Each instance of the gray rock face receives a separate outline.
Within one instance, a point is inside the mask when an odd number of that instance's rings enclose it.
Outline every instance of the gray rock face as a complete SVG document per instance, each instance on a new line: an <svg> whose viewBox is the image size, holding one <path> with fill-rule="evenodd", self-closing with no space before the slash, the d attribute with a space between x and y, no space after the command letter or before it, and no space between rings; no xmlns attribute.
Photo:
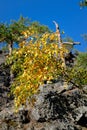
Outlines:
<svg viewBox="0 0 87 130"><path fill-rule="evenodd" d="M7 104L9 100L12 100L8 98L11 98L9 97L8 96L9 91L10 93L9 82L10 82L9 75L9 68L4 66L4 64L1 64L0 67L0 111L3 110L3 106L4 108Z"/></svg>
<svg viewBox="0 0 87 130"><path fill-rule="evenodd" d="M56 84L54 84L54 88L52 85L43 86L43 91L38 94L38 96L36 96L36 99L35 108L33 108L32 113L33 117L34 115L35 120L42 120L44 121L52 119L56 119L60 116L64 116L62 115L67 114L67 110L73 110L71 109L76 106L72 105L71 107L69 106L73 103L73 99L74 97L76 98L75 96L78 96L76 95L72 98L70 98L70 96L65 93L64 95L64 91L61 95L61 91L65 90L64 89L62 85L62 87L60 86L58 86L56 85L60 85L58 83ZM55 85L56 86L56 90L55 88ZM60 88L57 88L58 87Z"/></svg>
<svg viewBox="0 0 87 130"><path fill-rule="evenodd" d="M84 113L87 113L87 101L86 94L84 97L80 90L76 88L71 90L69 90L69 89L65 91L64 87L59 83L54 83L56 84L47 85L43 86L43 89L41 85L39 96L36 96L37 101L36 99L35 107L32 110L32 116L34 120L41 123L46 122L52 121L56 121L56 123L54 126L52 123L52 130L56 129L63 130L68 130L81 129L77 127L79 126L77 125L82 125L82 123L84 127L87 127L87 114Z"/></svg>
<svg viewBox="0 0 87 130"><path fill-rule="evenodd" d="M0 85L0 130L87 130L87 92L86 94L87 86L85 88L84 86L83 92L77 88L73 88L73 86L72 85L68 85L66 90L64 87L64 83L61 81L56 82L58 83L51 84L47 84L40 86L38 95L35 95L36 101L34 106L33 107L29 105L28 105L26 109L23 108L18 111L20 112L16 113L14 111L14 107L13 100L10 98L8 98L9 88L10 87L5 86L4 81L4 77L7 78L5 74L9 72L8 71L4 71L1 67L0 74L0 78L2 79Z"/></svg>

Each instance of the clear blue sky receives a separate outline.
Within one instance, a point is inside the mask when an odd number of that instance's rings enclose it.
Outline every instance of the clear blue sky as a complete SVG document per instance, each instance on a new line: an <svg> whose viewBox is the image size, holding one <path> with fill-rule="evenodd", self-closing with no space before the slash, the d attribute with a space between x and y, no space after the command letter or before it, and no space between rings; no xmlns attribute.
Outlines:
<svg viewBox="0 0 87 130"><path fill-rule="evenodd" d="M86 51L87 45L87 44L83 39L81 36L81 34L87 33L87 7L82 9L80 9L79 2L81 0L0 0L0 22L10 22L10 20L18 20L20 16L21 15L25 17L31 18L34 21L38 21L42 24L46 25L51 29L54 31L55 31L55 27L52 21L54 20L59 23L61 31L63 30L65 31L65 35L68 36L72 37L74 40L75 41L79 41L81 42L81 46L77 46L78 50L82 51Z"/></svg>

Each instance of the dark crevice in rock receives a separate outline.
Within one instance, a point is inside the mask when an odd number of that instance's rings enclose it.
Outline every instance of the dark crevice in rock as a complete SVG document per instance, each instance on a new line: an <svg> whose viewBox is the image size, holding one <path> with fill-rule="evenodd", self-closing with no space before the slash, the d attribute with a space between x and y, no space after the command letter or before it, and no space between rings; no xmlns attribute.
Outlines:
<svg viewBox="0 0 87 130"><path fill-rule="evenodd" d="M39 95L34 95L36 99L35 106L31 107L33 106L28 105L25 109L22 107L17 114L14 111L13 96L8 96L10 92L10 86L9 88L10 82L10 68L4 64L4 59L2 56L0 66L0 130L86 130L87 128L87 94L83 93L77 88L74 89L74 87L70 86L69 85L67 90L65 90L63 81L61 80L54 81L53 84L46 84L41 87L40 85L40 90L38 94ZM0 57L2 54L1 52ZM87 90L87 85L86 88ZM85 129L82 128L84 127Z"/></svg>
<svg viewBox="0 0 87 130"><path fill-rule="evenodd" d="M29 115L28 110L20 110L19 113L19 121L24 124L26 124L30 122L30 118Z"/></svg>
<svg viewBox="0 0 87 130"><path fill-rule="evenodd" d="M77 123L77 124L82 126L87 127L87 112L86 112L84 113L83 113L82 117L81 117Z"/></svg>

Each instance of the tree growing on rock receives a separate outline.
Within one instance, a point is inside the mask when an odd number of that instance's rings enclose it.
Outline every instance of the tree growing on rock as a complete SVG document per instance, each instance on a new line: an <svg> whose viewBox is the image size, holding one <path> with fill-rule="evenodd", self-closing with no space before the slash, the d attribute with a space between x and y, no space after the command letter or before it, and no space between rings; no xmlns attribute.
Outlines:
<svg viewBox="0 0 87 130"><path fill-rule="evenodd" d="M82 64L80 62L79 65L77 60L76 63L73 67L67 67L65 61L65 57L69 52L69 50L65 48L65 47L62 42L60 35L60 31L55 21L56 28L56 32L50 32L48 28L45 29L44 26L42 29L42 25L37 26L37 24L36 23L32 24L31 28L30 28L26 31L21 32L25 35L26 39L25 41L21 41L19 45L19 48L13 51L11 56L8 58L7 62L12 65L11 70L12 68L12 71L15 75L14 81L12 85L12 92L15 98L14 100L16 108L17 108L22 104L26 104L26 100L27 101L30 103L31 103L36 100L34 100L34 94L38 93L38 89L40 85L44 84L45 81L49 81L48 82L55 80L62 79L63 82L71 83L76 86L79 87L87 83L86 77L87 71L87 69L83 69L82 67L78 67ZM70 42L69 42L66 44L74 44ZM36 31L39 29L41 31ZM83 79L84 76L84 81ZM41 30L40 28L41 26Z"/></svg>

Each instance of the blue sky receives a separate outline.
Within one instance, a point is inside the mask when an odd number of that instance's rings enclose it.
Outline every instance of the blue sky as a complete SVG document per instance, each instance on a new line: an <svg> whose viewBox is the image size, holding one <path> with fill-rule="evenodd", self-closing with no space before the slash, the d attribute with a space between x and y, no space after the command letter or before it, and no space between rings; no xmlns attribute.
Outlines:
<svg viewBox="0 0 87 130"><path fill-rule="evenodd" d="M79 2L81 0L0 0L0 22L10 22L10 20L18 20L20 16L21 15L25 17L31 18L34 21L38 21L42 24L46 25L51 29L54 31L55 31L55 27L52 21L55 20L59 24L61 31L64 30L65 34L65 36L69 36L73 38L75 40L73 41L78 41L82 44L76 47L79 51L86 51L87 47L87 43L85 42L81 36L81 34L87 33L87 7L82 9L80 9Z"/></svg>

